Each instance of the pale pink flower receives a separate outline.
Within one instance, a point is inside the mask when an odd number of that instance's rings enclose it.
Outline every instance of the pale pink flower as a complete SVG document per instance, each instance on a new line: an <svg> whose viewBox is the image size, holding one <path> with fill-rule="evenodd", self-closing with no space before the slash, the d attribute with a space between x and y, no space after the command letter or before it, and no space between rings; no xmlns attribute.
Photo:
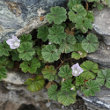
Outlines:
<svg viewBox="0 0 110 110"><path fill-rule="evenodd" d="M15 49L19 47L20 45L20 41L17 37L13 35L12 38L7 40L6 42L10 47L11 49Z"/></svg>
<svg viewBox="0 0 110 110"><path fill-rule="evenodd" d="M77 62L76 64L75 64L71 67L72 69L72 75L75 76L79 76L83 71L83 70L79 65Z"/></svg>

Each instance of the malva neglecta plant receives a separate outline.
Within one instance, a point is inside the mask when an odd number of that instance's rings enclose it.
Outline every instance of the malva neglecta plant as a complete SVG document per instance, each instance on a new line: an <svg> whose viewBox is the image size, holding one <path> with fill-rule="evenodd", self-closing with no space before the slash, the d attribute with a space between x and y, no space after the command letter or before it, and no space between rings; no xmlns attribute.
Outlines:
<svg viewBox="0 0 110 110"><path fill-rule="evenodd" d="M25 84L27 85L27 89L33 92L40 90L46 86L48 90L48 95L49 99L57 101L62 104L66 106L75 103L76 99L77 91L81 91L85 96L94 96L96 92L100 91L101 86L105 86L110 89L110 69L100 69L97 63L91 61L86 58L88 53L94 52L98 49L99 43L97 36L91 32L92 28L92 24L94 20L94 16L92 10L90 9L94 8L97 3L99 8L103 5L101 0L88 0L84 1L78 0L69 0L68 5L67 11L65 8L57 6L50 9L50 13L46 14L46 18L49 24L42 26L38 28L36 37L29 34L22 35L19 39L15 36L14 36L6 41L0 43L0 80L7 77L6 73L10 69L16 68L16 70L24 72L24 74L28 73L32 74L32 77L26 80Z"/></svg>

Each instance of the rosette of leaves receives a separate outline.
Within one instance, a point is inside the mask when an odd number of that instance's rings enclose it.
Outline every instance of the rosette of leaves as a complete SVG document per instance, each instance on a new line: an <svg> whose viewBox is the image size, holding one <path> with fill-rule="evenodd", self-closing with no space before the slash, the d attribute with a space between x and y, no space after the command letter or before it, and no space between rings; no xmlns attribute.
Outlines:
<svg viewBox="0 0 110 110"><path fill-rule="evenodd" d="M85 96L95 96L96 92L99 92L100 91L100 87L96 81L94 80L90 80L88 81L84 84L86 85L81 88L81 89Z"/></svg>
<svg viewBox="0 0 110 110"><path fill-rule="evenodd" d="M32 37L31 34L23 34L20 38L21 43L23 42L27 42L30 41L28 42L32 41Z"/></svg>
<svg viewBox="0 0 110 110"><path fill-rule="evenodd" d="M69 53L73 51L74 49L74 45L76 42L76 41L75 37L71 35L67 35L66 39L64 39L60 45L60 50L61 48L62 53Z"/></svg>
<svg viewBox="0 0 110 110"><path fill-rule="evenodd" d="M86 61L82 63L81 66L81 67L84 71L83 72L79 77L83 77L85 80L94 79L99 71L98 64L94 62L90 61Z"/></svg>
<svg viewBox="0 0 110 110"><path fill-rule="evenodd" d="M68 64L67 65L61 66L58 73L59 76L65 79L71 78L72 76L72 70Z"/></svg>
<svg viewBox="0 0 110 110"><path fill-rule="evenodd" d="M97 76L96 79L97 83L101 86L107 86L105 87L110 88L110 69L106 69L99 71Z"/></svg>
<svg viewBox="0 0 110 110"><path fill-rule="evenodd" d="M56 7L52 7L50 10L50 13L46 15L46 18L50 24L51 23L54 22L56 24L61 24L61 23L66 21L67 18L66 13L67 13L65 8L57 6Z"/></svg>
<svg viewBox="0 0 110 110"><path fill-rule="evenodd" d="M42 73L45 79L48 79L50 81L56 80L57 78L56 72L57 74L57 72L55 68L53 68L55 67L51 65L49 66L45 66L45 67L42 71Z"/></svg>
<svg viewBox="0 0 110 110"><path fill-rule="evenodd" d="M27 89L32 92L36 92L40 90L44 87L45 81L43 77L44 76L37 75L39 76L37 76L34 78L30 78L26 80L25 84L27 85Z"/></svg>
<svg viewBox="0 0 110 110"><path fill-rule="evenodd" d="M66 38L66 33L64 31L64 27L60 25L54 25L50 28L49 29L49 33L48 38L51 43L59 44L63 42L61 41Z"/></svg>
<svg viewBox="0 0 110 110"><path fill-rule="evenodd" d="M70 22L71 20L74 24L75 22L75 25L76 29L80 29L83 33L85 33L89 30L87 29L92 29L93 15L92 13L86 11L86 9L82 6L84 5L79 4L74 6L73 6L71 10L70 10L68 14L69 16ZM88 16L89 13L89 18Z"/></svg>
<svg viewBox="0 0 110 110"><path fill-rule="evenodd" d="M52 62L57 61L60 57L61 51L57 49L55 45L47 45L43 47L42 50L42 55L44 59L44 61L48 62Z"/></svg>
<svg viewBox="0 0 110 110"><path fill-rule="evenodd" d="M42 67L41 66L41 65L40 61L36 58L34 58L30 61L25 61L20 64L20 66L21 70L25 73L28 72L32 74L36 73L38 68Z"/></svg>
<svg viewBox="0 0 110 110"><path fill-rule="evenodd" d="M6 75L7 71L6 68L4 66L0 66L0 80L2 80L2 79L7 77L7 73Z"/></svg>
<svg viewBox="0 0 110 110"><path fill-rule="evenodd" d="M58 88L56 84L53 85L52 84L50 88L48 88L48 95L49 99L57 101L57 92L58 94L57 88Z"/></svg>
<svg viewBox="0 0 110 110"><path fill-rule="evenodd" d="M11 51L10 47L9 47L5 41L2 43L0 43L0 57L3 56L9 56L9 51Z"/></svg>
<svg viewBox="0 0 110 110"><path fill-rule="evenodd" d="M20 47L17 49L19 53L19 58L25 61L30 61L33 57L35 53L35 50L33 48L33 44L30 42L25 42L21 43Z"/></svg>
<svg viewBox="0 0 110 110"><path fill-rule="evenodd" d="M75 81L75 85L78 86L76 87L83 86L85 81L84 82L84 78L79 76L80 77L76 77Z"/></svg>
<svg viewBox="0 0 110 110"><path fill-rule="evenodd" d="M96 37L97 36L91 33L87 35L86 40L85 38L82 42L82 48L88 53L95 52L98 48L99 45L98 38Z"/></svg>
<svg viewBox="0 0 110 110"><path fill-rule="evenodd" d="M71 58L73 58L77 60L80 60L78 59L83 58L87 56L87 52L82 48L81 43L76 43L74 46L74 51L73 53L72 51Z"/></svg>
<svg viewBox="0 0 110 110"><path fill-rule="evenodd" d="M45 40L46 42L48 38L47 37L49 32L48 31L48 27L46 26L42 26L38 28L38 32L37 37L38 38L45 42Z"/></svg>

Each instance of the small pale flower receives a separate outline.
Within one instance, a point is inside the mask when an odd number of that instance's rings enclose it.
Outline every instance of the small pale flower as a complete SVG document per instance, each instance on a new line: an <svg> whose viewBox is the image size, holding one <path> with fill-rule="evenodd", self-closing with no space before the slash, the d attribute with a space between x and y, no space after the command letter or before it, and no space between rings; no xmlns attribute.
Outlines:
<svg viewBox="0 0 110 110"><path fill-rule="evenodd" d="M76 64L75 64L71 67L72 69L72 75L75 76L79 76L83 71L83 70L79 65L77 62Z"/></svg>
<svg viewBox="0 0 110 110"><path fill-rule="evenodd" d="M10 47L11 49L15 49L19 47L20 45L20 41L16 36L12 36L12 38L7 40L6 42Z"/></svg>

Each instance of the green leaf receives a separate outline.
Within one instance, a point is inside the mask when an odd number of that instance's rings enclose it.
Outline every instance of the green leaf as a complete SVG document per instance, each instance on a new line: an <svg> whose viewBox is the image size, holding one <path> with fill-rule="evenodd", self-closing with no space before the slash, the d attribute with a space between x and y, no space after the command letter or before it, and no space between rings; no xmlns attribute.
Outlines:
<svg viewBox="0 0 110 110"><path fill-rule="evenodd" d="M91 33L87 35L86 40L85 38L82 42L82 48L88 53L95 52L98 48L99 45L98 38L96 37L97 36Z"/></svg>
<svg viewBox="0 0 110 110"><path fill-rule="evenodd" d="M80 22L75 23L77 24L75 25L76 29L80 29L83 33L85 33L89 30L87 29L92 29L92 23L90 19L86 18L82 18L78 21Z"/></svg>
<svg viewBox="0 0 110 110"><path fill-rule="evenodd" d="M12 59L14 61L20 61L19 54L17 50L13 50L11 53Z"/></svg>
<svg viewBox="0 0 110 110"><path fill-rule="evenodd" d="M24 42L29 42L33 39L32 38L31 34L23 34L20 38L21 43Z"/></svg>
<svg viewBox="0 0 110 110"><path fill-rule="evenodd" d="M74 92L70 90L71 91L59 91L57 95L58 99L58 103L59 102L65 106L67 106L76 102L76 92Z"/></svg>
<svg viewBox="0 0 110 110"><path fill-rule="evenodd" d="M108 88L110 88L110 69L106 69L102 70L98 72L98 76L97 76L96 80L100 86L103 86L104 85Z"/></svg>
<svg viewBox="0 0 110 110"><path fill-rule="evenodd" d="M3 56L1 57L0 58L0 67L4 66L5 67L8 69L12 69L14 65L14 62L9 59L8 57Z"/></svg>
<svg viewBox="0 0 110 110"><path fill-rule="evenodd" d="M50 81L56 80L57 79L56 70L54 67L55 66L49 65L51 66L45 66L45 67L42 71L44 78L49 80Z"/></svg>
<svg viewBox="0 0 110 110"><path fill-rule="evenodd" d="M48 90L48 95L49 99L57 101L57 84L56 86L55 84L51 86Z"/></svg>
<svg viewBox="0 0 110 110"><path fill-rule="evenodd" d="M7 77L7 71L5 67L3 66L1 66L0 69L0 80L2 80L2 79Z"/></svg>
<svg viewBox="0 0 110 110"><path fill-rule="evenodd" d="M23 43L22 43L18 49L17 49L19 53L19 58L20 58L25 61L30 61L33 57L35 53L35 50L33 48L33 44L30 42L25 42Z"/></svg>
<svg viewBox="0 0 110 110"><path fill-rule="evenodd" d="M38 38L45 42L46 40L47 42L47 37L49 33L48 31L48 27L46 26L41 26L43 27L39 27L38 30L37 38Z"/></svg>
<svg viewBox="0 0 110 110"><path fill-rule="evenodd" d="M84 78L79 76L80 77L76 77L75 84L76 86L80 86L84 85Z"/></svg>
<svg viewBox="0 0 110 110"><path fill-rule="evenodd" d="M73 5L72 10L70 10L68 14L69 16L70 21L72 21L74 23L78 23L79 20L83 19L83 16L84 18L87 14L87 13L83 6L79 4L74 6Z"/></svg>
<svg viewBox="0 0 110 110"><path fill-rule="evenodd" d="M8 46L6 42L2 42L4 43L0 43L0 57L3 56L9 56L9 51L11 51L10 47Z"/></svg>
<svg viewBox="0 0 110 110"><path fill-rule="evenodd" d="M100 2L100 0L86 0L89 2Z"/></svg>
<svg viewBox="0 0 110 110"><path fill-rule="evenodd" d="M73 51L71 57L77 60L80 60L78 59L83 58L87 56L87 54L83 48L82 49L81 43L76 43L74 46L74 53Z"/></svg>
<svg viewBox="0 0 110 110"><path fill-rule="evenodd" d="M28 61L24 61L24 62L20 64L20 67L24 73L28 72L32 74L37 72L37 69L40 68L41 64L39 60L35 58L31 59L33 60L26 62Z"/></svg>
<svg viewBox="0 0 110 110"><path fill-rule="evenodd" d="M50 24L51 23L54 22L56 24L61 24L61 23L66 21L67 18L66 13L67 13L65 8L57 6L56 7L52 7L50 10L50 13L46 15L46 18Z"/></svg>
<svg viewBox="0 0 110 110"><path fill-rule="evenodd" d="M66 34L64 32L64 27L60 25L54 25L50 28L49 29L49 33L48 38L51 43L59 44L63 41L62 40L66 38Z"/></svg>
<svg viewBox="0 0 110 110"><path fill-rule="evenodd" d="M82 77L86 80L90 79L94 79L99 71L98 64L94 62L90 61L86 61L82 63L81 66L81 68L85 71L79 76Z"/></svg>
<svg viewBox="0 0 110 110"><path fill-rule="evenodd" d="M41 54L42 50L41 52L42 48L37 46L36 45L35 50L36 52L39 60L43 60L42 53Z"/></svg>
<svg viewBox="0 0 110 110"><path fill-rule="evenodd" d="M76 40L74 36L70 35L68 35L65 40L64 39L60 46L60 48L63 54L64 53L69 53L73 51L74 49L74 45L76 42Z"/></svg>
<svg viewBox="0 0 110 110"><path fill-rule="evenodd" d="M45 81L43 77L39 75L40 76L38 76L34 78L30 78L26 80L25 84L27 85L27 89L32 92L35 92L40 90L44 87Z"/></svg>
<svg viewBox="0 0 110 110"><path fill-rule="evenodd" d="M65 81L61 83L61 90L64 91L70 91L73 86L72 81L72 79L68 79L70 80L65 80Z"/></svg>
<svg viewBox="0 0 110 110"><path fill-rule="evenodd" d="M60 58L60 54L61 54L60 50L56 49L55 45L48 45L44 46L44 48L42 50L42 55L43 57L46 62L52 62L56 61Z"/></svg>
<svg viewBox="0 0 110 110"><path fill-rule="evenodd" d="M82 87L82 92L83 92L85 96L95 96L95 93L100 91L100 87L99 86L95 80L91 80L87 82L86 81L85 87Z"/></svg>
<svg viewBox="0 0 110 110"><path fill-rule="evenodd" d="M72 69L68 66L70 65L65 65L61 67L60 67L58 75L63 78L67 79L72 77Z"/></svg>
<svg viewBox="0 0 110 110"><path fill-rule="evenodd" d="M76 5L81 3L81 0L69 0L68 4L68 8L71 9L72 9L72 7Z"/></svg>

